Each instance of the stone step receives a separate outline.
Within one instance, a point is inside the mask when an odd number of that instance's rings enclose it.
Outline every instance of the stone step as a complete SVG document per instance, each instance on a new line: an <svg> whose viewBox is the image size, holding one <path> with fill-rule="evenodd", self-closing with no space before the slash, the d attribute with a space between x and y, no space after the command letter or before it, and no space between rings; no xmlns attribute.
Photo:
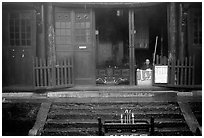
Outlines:
<svg viewBox="0 0 204 138"><path fill-rule="evenodd" d="M177 91L162 91L160 90L154 91L150 89L151 90L140 89L142 90L133 90L119 89L115 89L115 90L111 88L112 89L105 89L98 91L90 90L86 90L74 91L68 90L70 91L63 91L53 92L49 92L47 93L47 97L52 98L60 98L77 97L81 97L79 98L86 97L154 97L160 95L158 96L162 95L165 96L169 95L173 96L177 96Z"/></svg>
<svg viewBox="0 0 204 138"><path fill-rule="evenodd" d="M116 111L121 110L119 111L128 109L134 111L146 111L150 110L159 111L168 111L172 110L175 111L180 110L178 106L178 105L172 103L166 104L157 103L149 105L144 103L142 104L126 104L122 103L120 104L70 104L58 105L56 104L52 105L52 107L50 111L51 112L59 111L60 110L67 111L69 112L71 110L78 110L82 112L84 111L95 110L99 111L101 110L105 110L109 111L112 110Z"/></svg>
<svg viewBox="0 0 204 138"><path fill-rule="evenodd" d="M110 103L96 103L98 102L92 103L53 103L51 107L53 108L58 107L63 107L61 108L66 107L64 108L69 107L75 108L73 107L77 107L81 108L80 107L84 108L89 107L99 107L97 108L103 107L101 108L112 106L117 106L115 107L122 106L127 106L136 107L134 106L140 107L151 106L149 107L158 106L179 106L177 102L162 102L164 101L160 102L160 101L151 102L145 101L147 102L134 102L126 101L128 102L124 102Z"/></svg>
<svg viewBox="0 0 204 138"><path fill-rule="evenodd" d="M70 129L64 128L51 128L53 129L47 128L49 129L44 129L41 135L46 136L97 136L98 134L98 128L68 128Z"/></svg>
<svg viewBox="0 0 204 138"><path fill-rule="evenodd" d="M134 114L135 120L146 120L150 121L150 118L153 117L155 123L154 128L155 126L155 135L162 136L178 136L193 135L189 129L188 125L187 125L177 102L161 102L155 101L157 102L126 102L108 103L104 102L100 103L95 102L93 103L55 103L51 106L44 128L42 135L50 135L61 136L65 135L76 136L91 136L98 135L98 116L104 121L113 120L120 121L121 114L123 114L126 109L131 110Z"/></svg>
<svg viewBox="0 0 204 138"><path fill-rule="evenodd" d="M42 133L42 135L46 136L97 136L98 134L98 128L96 127L92 127L94 128L46 128ZM161 128L155 128L155 131L154 135L159 136L182 136L189 135L187 136L193 135L191 131L186 127L180 128L182 127L175 127L171 128L165 128L159 129Z"/></svg>
<svg viewBox="0 0 204 138"><path fill-rule="evenodd" d="M80 118L89 119L97 119L99 116L102 119L106 120L108 119L113 120L111 119L119 120L121 114L107 113L78 113L71 112L73 113L61 112L60 111L56 113L49 113L48 115L48 119L71 119L69 118L76 119L82 119ZM136 112L138 113L134 114L135 118L142 119L150 119L151 117L156 118L183 118L183 115L178 112L167 112L169 111L161 112L156 112L152 111L150 112L145 112L147 113L141 112Z"/></svg>
<svg viewBox="0 0 204 138"><path fill-rule="evenodd" d="M156 113L160 114L160 112L163 113L168 112L173 113L171 112L177 113L181 113L180 109L178 108L171 109L167 110L169 109L159 108L152 108L154 109L148 108L133 108L115 109L111 108L113 109L58 109L58 110L56 109L52 109L50 112L50 114L78 114L85 113L89 114L102 113L107 113L118 114L116 115L124 113L125 110L127 109L131 110L132 113L136 114L140 113L139 114L143 113L145 114Z"/></svg>
<svg viewBox="0 0 204 138"><path fill-rule="evenodd" d="M80 120L74 119L64 120L60 119L58 120L48 119L44 127L45 128L85 128L83 127L87 128L98 127L98 123L97 120ZM185 127L187 126L184 120L182 119L155 119L155 127L159 128L170 127ZM134 120L137 121L137 119Z"/></svg>
<svg viewBox="0 0 204 138"><path fill-rule="evenodd" d="M193 135L191 131L190 132L189 128L185 127L180 128L182 127L174 127L172 128L162 128L164 129L155 128L155 130L154 135L157 136L191 136Z"/></svg>

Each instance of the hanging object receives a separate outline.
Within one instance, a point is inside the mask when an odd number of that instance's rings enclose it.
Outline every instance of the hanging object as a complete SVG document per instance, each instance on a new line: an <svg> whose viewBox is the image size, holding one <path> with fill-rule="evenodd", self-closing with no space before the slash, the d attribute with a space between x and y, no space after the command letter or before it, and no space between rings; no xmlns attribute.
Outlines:
<svg viewBox="0 0 204 138"><path fill-rule="evenodd" d="M116 15L119 16L123 16L123 10L119 9L116 11Z"/></svg>
<svg viewBox="0 0 204 138"><path fill-rule="evenodd" d="M117 16L120 16L120 10L117 10Z"/></svg>
<svg viewBox="0 0 204 138"><path fill-rule="evenodd" d="M153 66L155 63L155 59L157 46L158 36L156 36L155 49L154 49L153 62Z"/></svg>

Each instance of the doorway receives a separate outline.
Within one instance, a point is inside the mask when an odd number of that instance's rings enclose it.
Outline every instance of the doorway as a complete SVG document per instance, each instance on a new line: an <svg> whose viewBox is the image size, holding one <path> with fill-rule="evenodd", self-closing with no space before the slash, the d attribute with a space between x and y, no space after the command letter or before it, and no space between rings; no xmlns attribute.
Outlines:
<svg viewBox="0 0 204 138"><path fill-rule="evenodd" d="M5 9L3 12L3 45L2 50L3 48L3 72L3 86L4 88L21 89L32 89L33 83L33 73L32 75L33 66L32 62L35 55L36 43L36 19L35 12L32 10L23 10L23 6L22 9Z"/></svg>
<svg viewBox="0 0 204 138"><path fill-rule="evenodd" d="M96 84L99 85L138 85L138 79L140 79L142 74L138 74L137 70L141 69L146 59L150 60L151 65L153 65L154 54L168 57L167 15L167 9L166 4L159 4L154 6L137 8L133 9L117 8L103 8L95 9L96 48ZM143 73L148 79L151 78L150 83L147 85L152 85L152 77L150 77L149 73ZM156 37L157 39L157 47L155 52Z"/></svg>
<svg viewBox="0 0 204 138"><path fill-rule="evenodd" d="M127 9L119 8L121 9L111 8L97 8L99 9L95 9L95 13L96 45L96 84L99 85L129 85L130 81L129 56L129 29L128 14L129 10Z"/></svg>
<svg viewBox="0 0 204 138"><path fill-rule="evenodd" d="M135 69L136 71L136 84L139 85L152 86L154 58L155 54L156 55L168 57L168 51L167 20L167 8L166 4L158 4L160 5L152 6L147 8L143 8L135 9L134 12L134 55L136 67ZM146 65L146 61L150 61L150 65Z"/></svg>

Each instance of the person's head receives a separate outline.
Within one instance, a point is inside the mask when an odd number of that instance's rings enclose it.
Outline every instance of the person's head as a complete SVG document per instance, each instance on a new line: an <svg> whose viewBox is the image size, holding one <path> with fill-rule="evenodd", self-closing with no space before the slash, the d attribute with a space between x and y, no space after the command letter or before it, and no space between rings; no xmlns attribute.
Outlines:
<svg viewBox="0 0 204 138"><path fill-rule="evenodd" d="M145 64L148 65L150 64L150 60L148 59L146 59Z"/></svg>

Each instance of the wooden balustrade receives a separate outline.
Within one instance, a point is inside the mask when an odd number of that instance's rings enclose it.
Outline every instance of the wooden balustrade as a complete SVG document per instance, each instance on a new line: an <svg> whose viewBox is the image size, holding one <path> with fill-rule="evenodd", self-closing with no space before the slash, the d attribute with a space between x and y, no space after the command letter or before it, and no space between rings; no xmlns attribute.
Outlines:
<svg viewBox="0 0 204 138"><path fill-rule="evenodd" d="M49 65L47 60L45 59L41 59L36 57L33 61L33 74L34 78L33 83L34 81L34 87L38 89L40 88L45 89L50 88L67 87L72 86L74 82L73 79L73 60L72 58L68 58L63 60L57 60L56 64L54 65Z"/></svg>
<svg viewBox="0 0 204 138"><path fill-rule="evenodd" d="M175 61L171 61L170 63L166 57L158 56L157 54L156 59L155 66L158 65L167 65L168 67L168 86L180 86L184 87L193 86L195 85L195 79L194 70L195 72L194 66L194 62L195 64L194 58L189 57L188 59L187 57L183 60L179 60L179 59Z"/></svg>

